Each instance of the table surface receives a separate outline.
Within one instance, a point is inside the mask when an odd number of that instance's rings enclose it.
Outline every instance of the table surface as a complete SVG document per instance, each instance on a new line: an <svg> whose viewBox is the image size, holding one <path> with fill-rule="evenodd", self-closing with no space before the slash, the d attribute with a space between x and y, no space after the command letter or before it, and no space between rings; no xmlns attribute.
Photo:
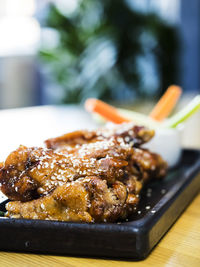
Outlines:
<svg viewBox="0 0 200 267"><path fill-rule="evenodd" d="M120 260L102 259L97 259L49 255L30 254L7 252L0 252L0 266L70 266L123 266L166 266L200 266L200 193L173 226L162 239L146 260L138 262ZM41 141L51 136L59 135L67 131L82 128L93 128L95 125L87 114L83 114L81 110L73 107L69 108L61 107L42 107L38 108L20 109L15 110L1 111L0 116L2 124L7 126L1 134L0 147L2 148L0 152L0 159L4 158L9 152L21 143L27 145L40 145ZM83 120L77 120L78 116L82 116ZM37 122L38 128L33 127ZM14 127L18 125L18 129Z"/></svg>

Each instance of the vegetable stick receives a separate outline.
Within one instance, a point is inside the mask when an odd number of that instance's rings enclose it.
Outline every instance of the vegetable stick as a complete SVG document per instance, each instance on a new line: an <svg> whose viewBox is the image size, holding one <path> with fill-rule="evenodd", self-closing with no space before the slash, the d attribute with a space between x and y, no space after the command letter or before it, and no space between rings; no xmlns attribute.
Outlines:
<svg viewBox="0 0 200 267"><path fill-rule="evenodd" d="M91 98L87 100L86 99L85 106L86 110L90 112L95 112L97 113L109 121L118 124L126 122L130 122L131 120L126 118L119 114L119 113L116 108L113 107L100 100L92 98Z"/></svg>
<svg viewBox="0 0 200 267"><path fill-rule="evenodd" d="M86 109L91 112L95 112L95 114L99 116L98 121L100 118L100 121L104 119L111 121L115 123L129 122L132 121L138 124L142 124L150 127L155 129L158 128L176 128L178 125L186 120L200 109L200 95L197 95L188 105L176 114L169 119L168 119L164 122L160 122L156 121L151 118L139 113L131 111L124 109L117 109L99 100L95 99L88 99L85 104ZM99 110L99 101L100 103L100 113Z"/></svg>
<svg viewBox="0 0 200 267"><path fill-rule="evenodd" d="M162 126L164 124L157 121L156 121L145 115L144 114L129 110L118 108L117 107L117 111L118 111L120 115L125 117L137 125L142 125L150 128L155 129L159 127L160 129ZM106 122L107 120L99 114L97 113L93 113L92 116L95 121L101 124L107 123Z"/></svg>
<svg viewBox="0 0 200 267"><path fill-rule="evenodd" d="M153 109L149 115L152 119L159 121L161 121L165 119L170 113L176 104L182 92L181 88L180 87L175 85L171 85L166 91L164 94Z"/></svg>
<svg viewBox="0 0 200 267"><path fill-rule="evenodd" d="M158 127L162 127L162 123L159 122L155 120L144 114L130 110L118 108L118 112L123 116L129 119L136 124L141 125L145 125L143 126L149 127L153 129L157 128Z"/></svg>
<svg viewBox="0 0 200 267"><path fill-rule="evenodd" d="M163 123L165 127L171 128L175 128L176 127L181 123L186 120L195 113L199 110L200 110L200 95L197 95L189 104L180 111L165 122Z"/></svg>

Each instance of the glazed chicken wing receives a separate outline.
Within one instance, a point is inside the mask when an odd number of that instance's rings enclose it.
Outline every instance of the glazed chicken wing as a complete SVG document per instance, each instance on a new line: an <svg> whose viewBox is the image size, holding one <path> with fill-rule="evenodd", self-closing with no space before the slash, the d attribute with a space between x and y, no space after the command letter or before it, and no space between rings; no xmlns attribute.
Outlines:
<svg viewBox="0 0 200 267"><path fill-rule="evenodd" d="M49 139L45 141L47 148L56 149L67 149L71 150L72 148L77 149L81 145L100 141L104 140L114 139L118 139L122 138L125 143L131 143L132 146L137 147L144 143L148 142L154 135L154 131L140 126L136 126L131 123L119 125L114 125L107 127L101 128L95 131L77 131L65 134L59 137Z"/></svg>
<svg viewBox="0 0 200 267"><path fill-rule="evenodd" d="M10 154L0 170L0 180L2 192L16 202L10 202L7 206L8 216L13 217L79 221L93 222L114 221L124 218L134 211L139 200L139 194L144 183L151 179L160 178L164 177L166 173L167 165L160 156L139 147L139 145L147 141L153 136L154 132L150 131L143 127L139 127L129 124L117 128L96 130L96 132L77 132L46 141L47 148L29 148L22 146L18 149ZM45 210L41 207L45 206Z"/></svg>
<svg viewBox="0 0 200 267"><path fill-rule="evenodd" d="M103 221L114 221L120 217L125 217L125 210L127 195L126 186L119 182L117 182L110 187L108 187L106 181L95 177L87 177L85 178L80 178L74 182L68 183L57 187L51 194L38 199L23 203L17 201L8 203L6 207L8 211L7 215L13 218L44 219L68 221L100 222Z"/></svg>

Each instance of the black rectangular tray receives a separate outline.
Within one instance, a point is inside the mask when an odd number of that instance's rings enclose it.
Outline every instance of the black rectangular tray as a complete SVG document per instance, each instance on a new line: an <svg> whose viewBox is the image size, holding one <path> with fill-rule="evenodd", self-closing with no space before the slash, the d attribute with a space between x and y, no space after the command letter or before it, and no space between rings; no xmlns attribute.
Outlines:
<svg viewBox="0 0 200 267"><path fill-rule="evenodd" d="M119 223L104 223L100 224L84 223L78 223L17 219L10 219L0 218L0 250L18 251L38 253L42 253L83 256L126 258L139 260L147 257L150 252L176 220L200 190L200 151L190 150L184 150L182 158L178 166L170 171L165 180L150 183L144 188L139 206L139 212L127 221ZM5 202L0 204L0 210L5 209Z"/></svg>

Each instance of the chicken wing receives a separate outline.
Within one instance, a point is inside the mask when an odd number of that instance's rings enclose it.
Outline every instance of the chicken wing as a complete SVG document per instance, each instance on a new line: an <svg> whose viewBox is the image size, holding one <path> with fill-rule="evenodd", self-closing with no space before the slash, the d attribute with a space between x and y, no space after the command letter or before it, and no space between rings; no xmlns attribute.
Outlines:
<svg viewBox="0 0 200 267"><path fill-rule="evenodd" d="M125 218L136 209L137 204L139 200L139 195L144 183L150 180L164 177L167 169L167 164L160 156L145 149L140 148L141 144L148 141L154 135L154 131L150 131L143 127L133 126L131 123L120 127L106 128L91 132L87 131L81 131L72 133L46 141L47 148L29 148L21 146L15 151L10 154L0 170L0 183L2 192L8 196L11 200L16 200L7 205L7 216L13 217L47 219L70 221L102 222L105 221L114 222L121 218Z"/></svg>
<svg viewBox="0 0 200 267"><path fill-rule="evenodd" d="M39 219L43 219L67 221L101 222L104 221L112 222L121 217L126 217L125 208L126 207L127 191L125 185L118 181L109 188L105 180L102 180L96 177L78 178L75 182L67 183L61 186L58 186L51 194L32 201L22 203L21 201L9 202L6 207L7 209L7 216L14 218Z"/></svg>
<svg viewBox="0 0 200 267"><path fill-rule="evenodd" d="M154 135L154 131L141 126L136 126L130 122L125 124L117 125L112 125L112 124L108 127L101 128L95 131L77 131L65 134L59 137L49 139L45 141L47 148L56 149L68 149L73 148L77 149L81 145L99 141L103 140L107 140L111 138L114 139L118 139L122 138L125 143L131 143L132 146L137 147L144 143L148 142Z"/></svg>

